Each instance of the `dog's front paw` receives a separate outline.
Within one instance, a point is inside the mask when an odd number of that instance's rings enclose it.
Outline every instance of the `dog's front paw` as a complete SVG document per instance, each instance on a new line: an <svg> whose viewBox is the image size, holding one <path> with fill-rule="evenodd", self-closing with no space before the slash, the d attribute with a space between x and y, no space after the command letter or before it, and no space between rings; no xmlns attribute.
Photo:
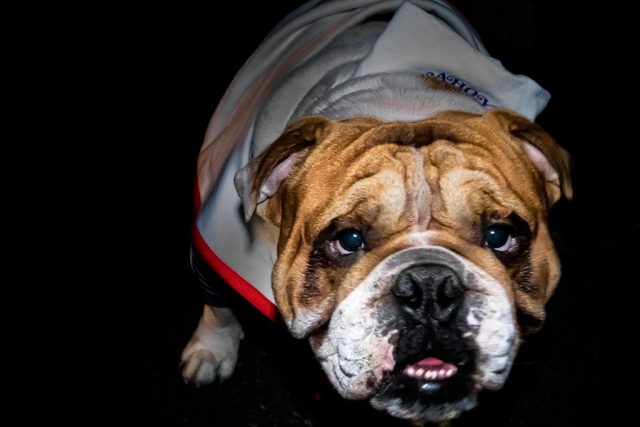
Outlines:
<svg viewBox="0 0 640 427"><path fill-rule="evenodd" d="M236 365L240 340L244 337L243 331L231 309L213 307L205 305L204 311L197 328L189 342L183 351L181 357L182 375L185 383L193 383L197 386L209 384L213 382L218 378L222 380L229 378L232 374Z"/></svg>

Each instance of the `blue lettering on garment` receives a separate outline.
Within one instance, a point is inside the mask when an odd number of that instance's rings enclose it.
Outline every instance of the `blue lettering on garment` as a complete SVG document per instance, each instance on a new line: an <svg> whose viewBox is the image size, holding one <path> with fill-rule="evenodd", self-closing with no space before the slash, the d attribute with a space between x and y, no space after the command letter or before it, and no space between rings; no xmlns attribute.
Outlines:
<svg viewBox="0 0 640 427"><path fill-rule="evenodd" d="M425 74L430 77L433 77L460 89L467 95L473 98L478 102L484 107L493 107L493 105L489 103L489 99L485 95L481 94L478 90L468 85L469 84L452 75L448 75L443 72L438 73L431 71L429 71Z"/></svg>

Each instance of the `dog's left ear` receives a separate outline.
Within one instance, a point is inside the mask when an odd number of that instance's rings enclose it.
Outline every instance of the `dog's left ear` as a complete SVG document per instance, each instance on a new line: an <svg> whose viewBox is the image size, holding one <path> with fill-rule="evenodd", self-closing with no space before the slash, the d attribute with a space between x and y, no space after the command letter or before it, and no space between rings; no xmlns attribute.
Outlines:
<svg viewBox="0 0 640 427"><path fill-rule="evenodd" d="M332 122L327 118L320 116L310 116L301 119L288 126L277 140L272 143L265 151L251 161L243 168L237 172L234 178L235 189L242 200L245 221L249 221L256 210L257 205L275 194L285 180L305 156L309 148L317 142L323 139Z"/></svg>
<svg viewBox="0 0 640 427"><path fill-rule="evenodd" d="M524 142L524 150L535 166L545 177L547 194L551 205L558 201L563 193L568 200L571 200L573 195L571 176L573 161L569 153L556 142L542 127L510 110L504 109L496 109L487 113L495 116L505 124L512 135Z"/></svg>

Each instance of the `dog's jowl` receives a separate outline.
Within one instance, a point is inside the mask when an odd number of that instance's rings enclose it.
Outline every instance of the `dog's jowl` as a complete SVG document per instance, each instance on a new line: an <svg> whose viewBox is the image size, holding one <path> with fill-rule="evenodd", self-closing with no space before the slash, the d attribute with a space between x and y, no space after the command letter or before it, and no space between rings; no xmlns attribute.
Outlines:
<svg viewBox="0 0 640 427"><path fill-rule="evenodd" d="M512 74L489 56L475 32L443 1L337 1L300 8L279 24L239 72L212 119L198 161L198 215L194 226L192 264L206 300L203 316L182 357L184 380L203 385L232 375L243 333L223 288L215 288L204 274L211 268L274 322L281 320L295 337L307 340L334 388L346 399L367 400L375 408L418 423L447 421L476 406L480 392L502 388L523 338L543 327L546 304L560 278L560 264L547 228L549 209L563 196L571 199L570 156L534 121L551 95L526 76Z"/></svg>

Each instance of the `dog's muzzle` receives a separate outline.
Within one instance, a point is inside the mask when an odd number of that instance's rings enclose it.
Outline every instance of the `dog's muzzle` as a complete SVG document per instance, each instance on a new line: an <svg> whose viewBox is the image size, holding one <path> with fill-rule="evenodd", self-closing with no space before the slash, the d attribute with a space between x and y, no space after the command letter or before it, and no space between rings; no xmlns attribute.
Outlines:
<svg viewBox="0 0 640 427"><path fill-rule="evenodd" d="M370 398L373 406L402 418L439 420L451 418L475 406L477 395L482 389L499 389L505 381L516 353L518 340L512 297L504 286L470 261L442 247L431 246L406 249L390 256L380 263L336 309L329 324L327 333L313 347L324 369L335 388L345 397L351 399Z"/></svg>

